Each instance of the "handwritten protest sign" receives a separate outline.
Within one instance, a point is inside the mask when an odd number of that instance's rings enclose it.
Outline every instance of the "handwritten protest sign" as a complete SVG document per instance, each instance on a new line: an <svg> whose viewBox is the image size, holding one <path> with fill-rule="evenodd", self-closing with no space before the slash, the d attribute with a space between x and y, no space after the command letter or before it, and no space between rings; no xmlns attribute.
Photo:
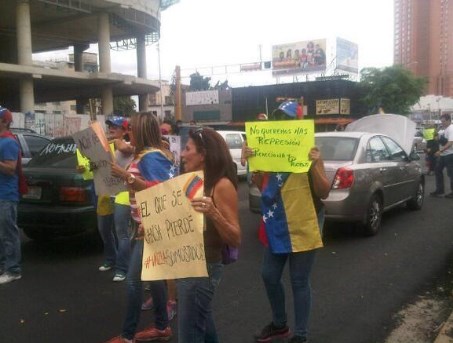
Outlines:
<svg viewBox="0 0 453 343"><path fill-rule="evenodd" d="M189 200L203 195L203 172L195 172L181 175L135 194L140 211L144 228L144 237L145 241L143 255L142 280L157 280L207 276L203 236L203 215L192 208Z"/></svg>
<svg viewBox="0 0 453 343"><path fill-rule="evenodd" d="M181 145L181 138L180 136L170 135L164 135L168 140L170 145L169 149L173 155L175 163L175 165L179 167L180 163Z"/></svg>
<svg viewBox="0 0 453 343"><path fill-rule="evenodd" d="M107 141L102 131L101 130L103 137L99 137L99 131L95 132L92 127L87 128L87 129L77 132L72 135L82 155L89 159L91 164L94 166L93 171L93 178L95 185L95 190L97 195L116 195L118 192L126 190L126 188L122 179L112 176L111 171L111 167L112 155L107 142L107 151L104 146Z"/></svg>
<svg viewBox="0 0 453 343"><path fill-rule="evenodd" d="M309 151L314 145L314 124L313 120L295 120L291 121L259 121L246 123L247 144L254 150L254 156L248 159L250 171L289 172L300 173L307 172L311 164L308 158Z"/></svg>

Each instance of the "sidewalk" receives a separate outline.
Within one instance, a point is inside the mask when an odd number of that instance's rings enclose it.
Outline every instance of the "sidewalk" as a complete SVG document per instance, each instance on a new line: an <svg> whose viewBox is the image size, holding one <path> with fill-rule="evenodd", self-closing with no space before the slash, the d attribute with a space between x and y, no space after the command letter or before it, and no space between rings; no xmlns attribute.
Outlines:
<svg viewBox="0 0 453 343"><path fill-rule="evenodd" d="M453 311L450 316L447 320L443 325L434 343L453 343Z"/></svg>

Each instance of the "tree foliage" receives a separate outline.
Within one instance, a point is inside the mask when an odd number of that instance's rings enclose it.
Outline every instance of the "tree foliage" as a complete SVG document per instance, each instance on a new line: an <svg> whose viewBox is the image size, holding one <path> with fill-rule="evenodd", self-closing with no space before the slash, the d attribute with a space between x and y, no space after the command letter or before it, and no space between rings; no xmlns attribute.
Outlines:
<svg viewBox="0 0 453 343"><path fill-rule="evenodd" d="M213 86L211 86L210 81L211 83L211 78L202 76L199 72L197 72L190 75L190 85L189 90L191 91L216 90L225 90L229 89L228 80L226 80L223 82L217 81L217 83Z"/></svg>
<svg viewBox="0 0 453 343"><path fill-rule="evenodd" d="M114 97L113 102L114 114L119 115L125 116L129 116L133 113L135 112L136 104L134 100L130 97L126 96L120 96L118 97Z"/></svg>
<svg viewBox="0 0 453 343"><path fill-rule="evenodd" d="M199 91L208 90L211 88L210 84L211 78L207 77L203 77L197 70L197 72L190 75L190 88L189 86L190 91Z"/></svg>
<svg viewBox="0 0 453 343"><path fill-rule="evenodd" d="M368 113L378 113L381 108L385 113L406 114L410 112L410 107L416 103L423 94L426 84L426 79L414 76L409 70L405 69L402 66L396 65L382 69L374 68L366 68L361 70L361 75L360 88L362 95L361 100L368 109Z"/></svg>

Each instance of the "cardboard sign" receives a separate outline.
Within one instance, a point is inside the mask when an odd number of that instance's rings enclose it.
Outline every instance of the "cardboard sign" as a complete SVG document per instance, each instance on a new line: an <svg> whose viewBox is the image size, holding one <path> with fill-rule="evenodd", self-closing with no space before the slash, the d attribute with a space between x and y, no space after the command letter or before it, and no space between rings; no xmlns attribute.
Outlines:
<svg viewBox="0 0 453 343"><path fill-rule="evenodd" d="M251 171L288 172L301 173L306 172L310 169L311 162L308 158L308 154L310 150L314 145L314 124L313 120L290 120L286 121L259 121L246 123L247 145L254 150L254 156L248 159L249 167Z"/></svg>
<svg viewBox="0 0 453 343"><path fill-rule="evenodd" d="M204 248L203 232L204 228L203 214L194 210L191 205L190 200L203 195L203 172L193 172L184 174L139 192L135 194L144 227L144 244L142 274L142 279L147 281L207 276L206 262Z"/></svg>
<svg viewBox="0 0 453 343"><path fill-rule="evenodd" d="M95 130L91 127L75 133L72 136L77 145L82 155L89 159L90 163L94 165L93 174L93 178L95 186L95 191L97 195L115 195L120 192L127 190L122 179L112 176L111 171L111 163L113 159L107 140L102 130Z"/></svg>

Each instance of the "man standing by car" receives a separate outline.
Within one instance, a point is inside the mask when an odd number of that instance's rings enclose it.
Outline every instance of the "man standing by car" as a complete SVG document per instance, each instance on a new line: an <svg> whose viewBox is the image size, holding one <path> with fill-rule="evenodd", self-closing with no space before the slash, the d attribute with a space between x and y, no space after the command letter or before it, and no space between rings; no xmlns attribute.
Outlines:
<svg viewBox="0 0 453 343"><path fill-rule="evenodd" d="M21 246L19 229L17 226L17 206L19 199L19 184L17 168L20 150L17 142L9 130L12 119L12 114L8 109L0 107L0 253L4 253L0 258L0 267L3 263L3 272L0 276L0 284L8 283L17 280L21 278L21 268L20 264L21 254Z"/></svg>
<svg viewBox="0 0 453 343"><path fill-rule="evenodd" d="M442 114L440 118L443 131L439 129L439 142L440 146L439 150L436 154L439 158L438 162L435 169L436 185L436 190L430 194L433 196L441 196L444 192L444 182L443 169L446 168L447 170L447 174L450 180L450 193L445 196L447 198L453 198L453 125L451 125L451 118L450 114Z"/></svg>

